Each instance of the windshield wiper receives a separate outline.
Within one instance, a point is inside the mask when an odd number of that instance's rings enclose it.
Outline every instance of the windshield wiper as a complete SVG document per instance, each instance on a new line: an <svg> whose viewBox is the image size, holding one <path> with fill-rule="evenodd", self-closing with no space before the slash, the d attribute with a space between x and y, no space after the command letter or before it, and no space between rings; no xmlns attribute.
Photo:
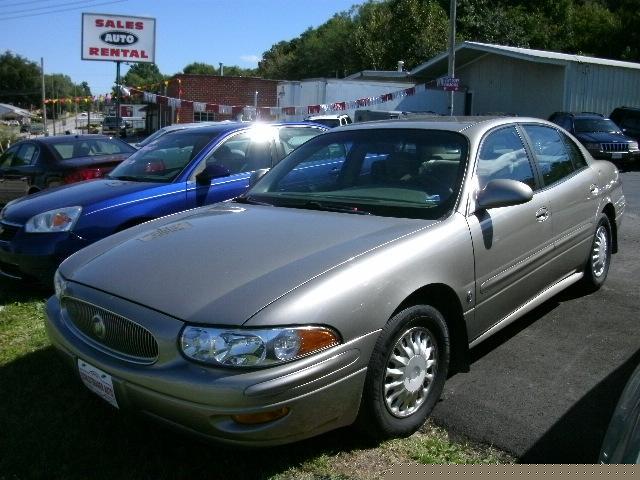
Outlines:
<svg viewBox="0 0 640 480"><path fill-rule="evenodd" d="M348 206L333 205L319 202L320 201L308 201L298 205L290 205L296 208L304 208L314 210L347 213L363 215L372 215L368 211L359 209L358 207Z"/></svg>
<svg viewBox="0 0 640 480"><path fill-rule="evenodd" d="M119 176L115 176L107 175L107 178L115 180L130 181L144 181L138 177L134 176L125 176L127 175Z"/></svg>
<svg viewBox="0 0 640 480"><path fill-rule="evenodd" d="M270 203L257 201L257 200L250 199L249 197L245 196L240 196L231 200L235 203L246 204L256 205L269 206L274 206Z"/></svg>

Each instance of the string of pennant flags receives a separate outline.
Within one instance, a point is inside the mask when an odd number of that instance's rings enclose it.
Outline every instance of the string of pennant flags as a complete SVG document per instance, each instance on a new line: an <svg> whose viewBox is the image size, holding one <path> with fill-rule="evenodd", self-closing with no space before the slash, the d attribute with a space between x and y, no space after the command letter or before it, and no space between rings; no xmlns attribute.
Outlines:
<svg viewBox="0 0 640 480"><path fill-rule="evenodd" d="M409 96L426 90L426 84L420 84L407 88L375 96L366 97L353 100L303 106L288 106L284 107L274 106L257 108L260 115L281 116L279 115L292 116L339 112L377 105ZM195 101L153 93L149 91L162 84L168 86L168 80L161 83L140 87L120 86L120 90L124 96L140 95L145 103L157 104L169 106L177 109L186 106L192 107L194 112L208 112L226 115L234 115L242 112L246 105L227 105ZM78 103L101 102L109 103L115 99L111 93L97 96L73 97L57 99L46 99L44 103ZM182 96L182 89L180 79L178 79L178 95Z"/></svg>

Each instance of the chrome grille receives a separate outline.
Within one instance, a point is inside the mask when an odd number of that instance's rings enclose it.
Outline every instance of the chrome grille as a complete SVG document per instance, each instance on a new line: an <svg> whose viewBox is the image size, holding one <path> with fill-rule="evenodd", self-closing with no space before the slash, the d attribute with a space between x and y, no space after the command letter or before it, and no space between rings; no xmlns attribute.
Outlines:
<svg viewBox="0 0 640 480"><path fill-rule="evenodd" d="M628 151L629 146L628 143L603 143L602 142L601 147L604 152L624 152Z"/></svg>
<svg viewBox="0 0 640 480"><path fill-rule="evenodd" d="M138 324L104 309L76 299L65 297L61 303L68 313L68 317L76 328L83 334L94 342L117 354L124 356L128 360L146 363L153 363L158 357L158 345L152 334L146 329Z"/></svg>
<svg viewBox="0 0 640 480"><path fill-rule="evenodd" d="M21 227L14 225L4 223L0 223L0 240L8 241L12 240L17 233Z"/></svg>

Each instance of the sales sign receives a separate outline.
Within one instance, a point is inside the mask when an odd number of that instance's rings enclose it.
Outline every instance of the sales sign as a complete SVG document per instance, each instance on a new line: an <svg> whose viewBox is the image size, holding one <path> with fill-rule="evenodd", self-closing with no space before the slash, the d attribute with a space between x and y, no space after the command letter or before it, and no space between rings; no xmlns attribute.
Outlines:
<svg viewBox="0 0 640 480"><path fill-rule="evenodd" d="M139 17L106 14L82 13L82 60L121 61L147 63L155 63L155 18Z"/></svg>
<svg viewBox="0 0 640 480"><path fill-rule="evenodd" d="M448 76L444 76L437 79L437 86L442 88L446 91L458 91L460 87L459 82L460 84L460 79Z"/></svg>

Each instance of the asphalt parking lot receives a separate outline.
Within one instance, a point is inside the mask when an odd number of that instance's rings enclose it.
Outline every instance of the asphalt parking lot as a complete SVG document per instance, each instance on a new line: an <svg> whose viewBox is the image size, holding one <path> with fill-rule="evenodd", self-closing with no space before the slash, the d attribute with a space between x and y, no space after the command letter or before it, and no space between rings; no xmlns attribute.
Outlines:
<svg viewBox="0 0 640 480"><path fill-rule="evenodd" d="M640 334L638 314L640 275L640 173L636 171L622 174L627 210L620 234L620 252L614 256L607 281L600 291L585 296L577 287L568 289L473 350L471 372L452 376L445 386L443 396L432 416L436 423L448 429L451 435L461 434L471 439L491 444L516 456L524 463L593 463L597 461L599 450L611 415L628 377L640 360Z"/></svg>

